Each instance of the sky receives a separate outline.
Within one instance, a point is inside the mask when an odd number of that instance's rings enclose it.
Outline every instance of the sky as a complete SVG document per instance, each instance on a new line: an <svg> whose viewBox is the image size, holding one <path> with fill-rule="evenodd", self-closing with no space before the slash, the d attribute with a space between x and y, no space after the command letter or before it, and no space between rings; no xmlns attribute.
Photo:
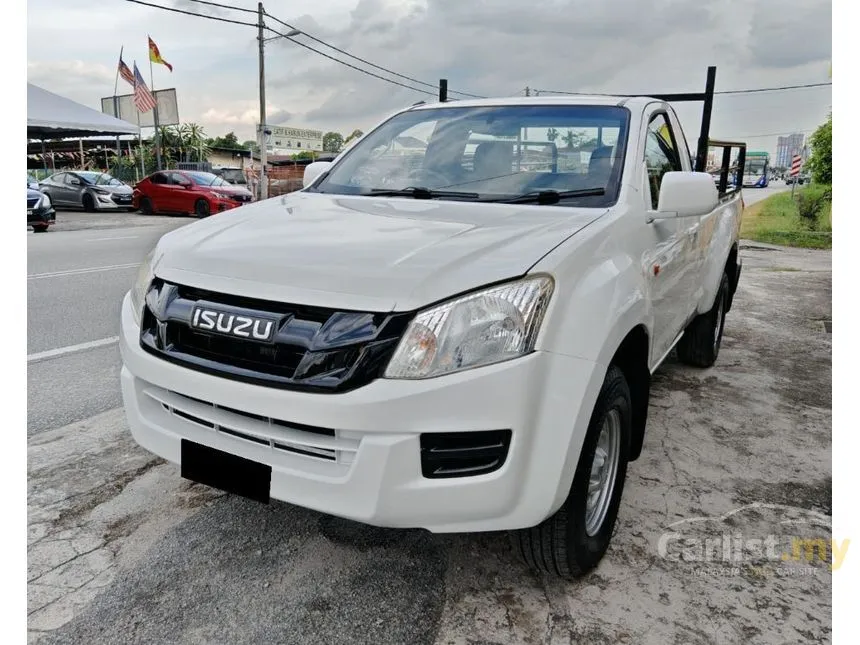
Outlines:
<svg viewBox="0 0 860 645"><path fill-rule="evenodd" d="M523 95L524 90L623 93L689 92L703 90L707 65L717 65L716 91L830 82L831 44L831 2L810 0L498 0L268 0L266 12L323 41L390 70L432 85L447 77L452 98L456 90L486 96ZM28 0L28 82L100 110L100 98L113 95L120 47L127 65L136 60L148 83L150 79L146 38L151 36L174 71L155 65L153 81L156 89L176 87L181 121L201 124L209 137L235 132L240 141L254 138L259 109L256 27L178 14L121 0ZM437 91L349 59L353 64L427 91L431 96L372 78L281 38L266 44L266 92L269 124L337 131L368 130L392 112L421 100L433 100ZM812 131L826 119L832 102L830 86L789 91L722 95L715 98L711 136L746 140L750 149L775 152L777 135ZM145 0L150 3L232 20L256 22L255 14L211 7L189 0ZM701 106L679 103L676 108L692 146L697 135ZM302 34L295 39L332 55L346 58ZM223 0L223 4L256 9L256 1ZM285 33L288 29L267 17L267 25ZM119 94L131 92L120 78Z"/></svg>

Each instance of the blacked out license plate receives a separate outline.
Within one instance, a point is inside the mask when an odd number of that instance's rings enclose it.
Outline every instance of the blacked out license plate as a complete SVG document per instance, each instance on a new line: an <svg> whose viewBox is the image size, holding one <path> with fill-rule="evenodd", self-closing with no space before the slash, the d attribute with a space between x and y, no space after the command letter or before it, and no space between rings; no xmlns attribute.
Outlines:
<svg viewBox="0 0 860 645"><path fill-rule="evenodd" d="M181 439L181 474L183 478L263 503L270 503L271 466L266 465L187 440Z"/></svg>

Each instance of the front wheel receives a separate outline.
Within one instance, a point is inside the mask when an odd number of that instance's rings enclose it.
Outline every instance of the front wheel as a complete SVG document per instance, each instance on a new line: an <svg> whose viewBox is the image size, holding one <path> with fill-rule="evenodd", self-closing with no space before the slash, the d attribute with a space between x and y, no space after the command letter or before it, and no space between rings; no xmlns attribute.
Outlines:
<svg viewBox="0 0 860 645"><path fill-rule="evenodd" d="M512 532L511 537L514 550L530 568L565 578L575 578L586 574L598 564L607 550L616 520L625 481L628 461L632 419L632 408L629 388L621 369L612 365L607 372L589 424L568 498L557 512L537 526Z"/></svg>
<svg viewBox="0 0 860 645"><path fill-rule="evenodd" d="M89 212L94 212L96 209L95 201L93 197L88 193L84 193L82 200L82 204L84 211Z"/></svg>
<svg viewBox="0 0 860 645"><path fill-rule="evenodd" d="M44 224L41 225L33 225L33 229L34 233L43 233L48 231L50 225Z"/></svg>
<svg viewBox="0 0 860 645"><path fill-rule="evenodd" d="M198 199L195 205L195 215L199 218L204 218L210 216L210 206L208 201L203 199Z"/></svg>
<svg viewBox="0 0 860 645"><path fill-rule="evenodd" d="M730 292L728 275L724 273L722 277L716 298L711 310L698 316L689 324L677 346L678 357L681 362L693 366L706 368L713 366L718 356L724 329L725 318Z"/></svg>

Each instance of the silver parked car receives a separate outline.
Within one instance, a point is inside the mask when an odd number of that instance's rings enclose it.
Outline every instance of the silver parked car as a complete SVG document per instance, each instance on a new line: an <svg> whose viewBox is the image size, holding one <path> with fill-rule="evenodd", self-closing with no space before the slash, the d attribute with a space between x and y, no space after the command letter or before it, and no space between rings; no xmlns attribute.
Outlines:
<svg viewBox="0 0 860 645"><path fill-rule="evenodd" d="M63 171L55 174L40 182L40 190L49 195L56 208L70 207L81 208L87 211L114 210L122 209L134 210L132 200L133 188L106 173L87 171Z"/></svg>

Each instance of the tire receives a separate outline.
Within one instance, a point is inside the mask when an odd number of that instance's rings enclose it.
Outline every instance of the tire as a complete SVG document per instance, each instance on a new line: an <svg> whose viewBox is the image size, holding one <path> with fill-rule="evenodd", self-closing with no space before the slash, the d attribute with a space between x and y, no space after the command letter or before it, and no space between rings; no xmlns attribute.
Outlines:
<svg viewBox="0 0 860 645"><path fill-rule="evenodd" d="M625 481L629 454L632 420L632 403L628 385L622 372L617 366L611 366L607 372L591 417L570 491L562 507L553 515L537 526L512 532L511 538L514 551L531 569L568 579L581 577L596 567L608 548L616 520ZM599 444L602 452L615 455L616 459L605 458L603 464L610 463L606 481L608 485L598 497L591 513L588 508L589 484ZM602 435L605 428L615 440L604 444Z"/></svg>
<svg viewBox="0 0 860 645"><path fill-rule="evenodd" d="M211 213L209 202L204 199L198 199L195 203L195 215L199 218L203 218L208 217Z"/></svg>
<svg viewBox="0 0 860 645"><path fill-rule="evenodd" d="M716 298L711 310L698 316L689 324L677 346L678 357L681 362L688 365L705 368L713 366L718 356L723 333L729 295L729 276L724 272Z"/></svg>
<svg viewBox="0 0 860 645"><path fill-rule="evenodd" d="M41 225L33 225L33 229L34 233L43 233L48 231L50 225L44 224Z"/></svg>
<svg viewBox="0 0 860 645"><path fill-rule="evenodd" d="M139 210L141 214L146 215L153 215L155 212L150 198L146 197L142 197L139 201Z"/></svg>
<svg viewBox="0 0 860 645"><path fill-rule="evenodd" d="M82 200L83 209L87 212L94 212L96 209L95 205L95 201L89 193L84 193Z"/></svg>

